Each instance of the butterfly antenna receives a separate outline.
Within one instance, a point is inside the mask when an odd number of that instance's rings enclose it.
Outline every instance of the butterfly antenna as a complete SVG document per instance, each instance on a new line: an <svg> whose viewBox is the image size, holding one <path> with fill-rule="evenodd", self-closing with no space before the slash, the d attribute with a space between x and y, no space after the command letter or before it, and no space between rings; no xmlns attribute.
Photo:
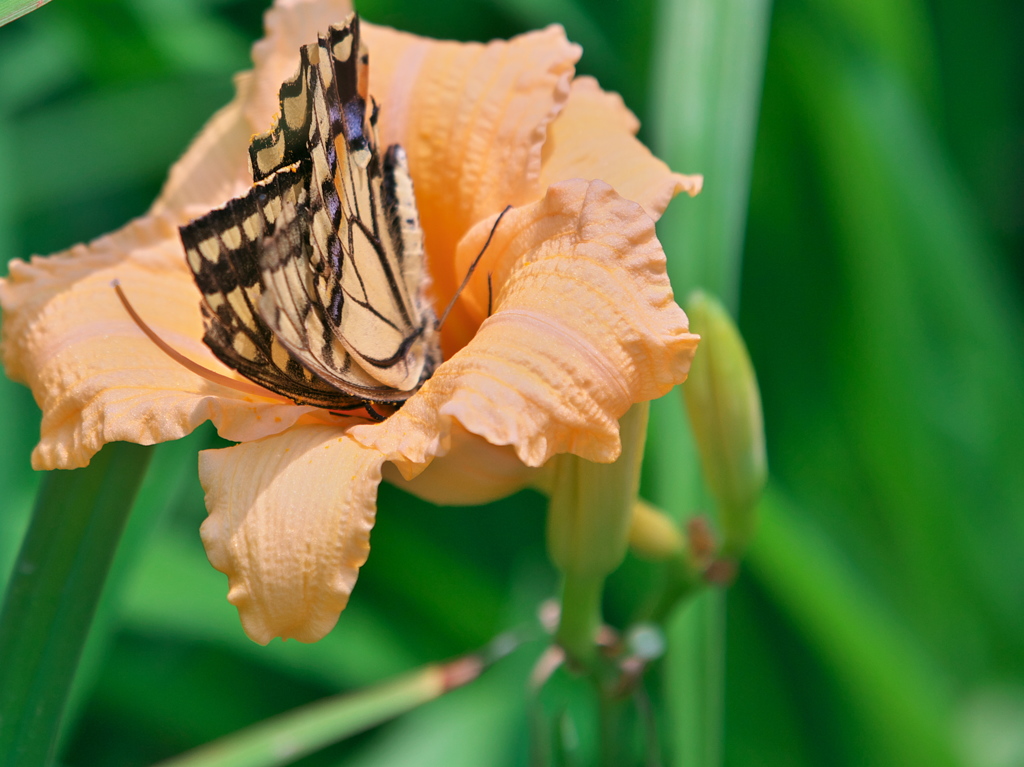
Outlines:
<svg viewBox="0 0 1024 767"><path fill-rule="evenodd" d="M488 272L487 278L488 294L488 306L487 317L491 316L493 308L493 297L492 274L491 272Z"/></svg>
<svg viewBox="0 0 1024 767"><path fill-rule="evenodd" d="M513 206L509 204L498 216L494 223L485 243L469 268L461 284L455 293L441 317L435 326L435 330L440 330L451 311L455 303L467 285L481 259L486 251L500 222L504 216ZM488 280L490 286L490 276Z"/></svg>

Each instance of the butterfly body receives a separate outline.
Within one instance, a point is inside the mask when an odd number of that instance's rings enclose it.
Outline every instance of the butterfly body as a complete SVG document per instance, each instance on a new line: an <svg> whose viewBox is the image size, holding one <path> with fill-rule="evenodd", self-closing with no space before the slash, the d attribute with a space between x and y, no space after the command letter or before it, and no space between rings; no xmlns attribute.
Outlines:
<svg viewBox="0 0 1024 767"><path fill-rule="evenodd" d="M249 148L254 184L250 192L180 229L187 259L203 296L204 341L223 362L250 379L297 402L337 410L369 403L401 403L415 392L441 362L435 315L429 300L423 237L404 151L395 144L382 155L377 148L376 127L377 109L367 97L367 55L360 42L358 17L353 16L343 25L330 28L315 44L303 46L298 74L280 87L280 115L272 131L255 136Z"/></svg>

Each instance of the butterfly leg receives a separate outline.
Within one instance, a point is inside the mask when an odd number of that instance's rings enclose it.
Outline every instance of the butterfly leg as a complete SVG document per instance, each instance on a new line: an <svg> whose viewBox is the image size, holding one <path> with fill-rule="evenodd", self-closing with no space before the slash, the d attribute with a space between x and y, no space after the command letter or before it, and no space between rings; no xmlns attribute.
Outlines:
<svg viewBox="0 0 1024 767"><path fill-rule="evenodd" d="M370 402L365 402L361 405L366 411L369 417L373 420L377 422L382 422L385 420L385 416L382 415L375 410Z"/></svg>
<svg viewBox="0 0 1024 767"><path fill-rule="evenodd" d="M332 408L329 412L333 415L341 417L359 417L349 411L364 410L369 418L376 422L380 422L384 421L386 417L375 410L370 402L363 402L340 408Z"/></svg>

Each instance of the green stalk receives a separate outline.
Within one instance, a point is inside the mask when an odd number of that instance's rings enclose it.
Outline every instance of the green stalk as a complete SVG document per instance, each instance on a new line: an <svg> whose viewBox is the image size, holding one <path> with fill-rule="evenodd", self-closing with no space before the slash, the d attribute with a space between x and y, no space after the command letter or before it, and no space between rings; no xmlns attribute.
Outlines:
<svg viewBox="0 0 1024 767"><path fill-rule="evenodd" d="M443 665L430 665L392 680L359 692L326 699L276 717L233 734L181 756L161 763L160 767L273 767L290 764L306 755L396 717L438 697L450 690L476 678L484 666L483 660L475 656L469 656Z"/></svg>
<svg viewBox="0 0 1024 767"><path fill-rule="evenodd" d="M0 27L26 14L38 9L50 0L0 0Z"/></svg>
<svg viewBox="0 0 1024 767"><path fill-rule="evenodd" d="M150 457L150 451L138 445L117 443L106 446L84 470L50 472L44 479L30 525L11 576L0 615L0 749L0 767L19 767L49 764L53 761L69 690L110 565Z"/></svg>
<svg viewBox="0 0 1024 767"><path fill-rule="evenodd" d="M557 456L551 490L547 528L548 551L552 561L563 575L562 606L556 641L566 650L571 664L592 671L597 654L595 644L598 630L602 623L601 599L605 578L621 564L626 553L633 507L636 499L647 431L649 407L647 402L633 405L620 420L621 455L614 463L597 464L572 455Z"/></svg>
<svg viewBox="0 0 1024 767"><path fill-rule="evenodd" d="M678 296L701 288L719 297L735 317L738 305L740 265L770 12L769 0L662 0L658 8L656 40L652 63L652 127L655 151L677 171L705 174L705 189L696 199L676 202L659 223L659 234L669 256L669 272ZM725 605L723 593L709 590L669 622L666 685L675 763L689 767L714 767L721 762ZM684 481L691 467L681 463L697 458L689 428L651 431L661 465L655 467L656 503L678 516L693 514L707 498L699 482ZM680 464L673 472L663 457L673 455Z"/></svg>
<svg viewBox="0 0 1024 767"><path fill-rule="evenodd" d="M725 653L725 593L717 589L704 589L670 620L666 628L669 653L666 657L666 686L670 693L670 715L676 738L673 744L675 763L679 765L719 765L722 757Z"/></svg>
<svg viewBox="0 0 1024 767"><path fill-rule="evenodd" d="M601 601L605 579L603 575L591 576L575 574L570 572L563 577L562 596L562 607L556 640L565 650L572 662L588 669L592 668L596 659L596 649L595 640L602 621Z"/></svg>

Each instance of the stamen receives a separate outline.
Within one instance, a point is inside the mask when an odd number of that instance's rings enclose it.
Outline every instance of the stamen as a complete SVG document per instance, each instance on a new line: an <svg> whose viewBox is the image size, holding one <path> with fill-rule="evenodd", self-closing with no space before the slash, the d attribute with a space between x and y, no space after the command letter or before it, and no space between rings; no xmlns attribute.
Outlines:
<svg viewBox="0 0 1024 767"><path fill-rule="evenodd" d="M505 215L513 206L508 204L498 216L493 226L483 247L472 263L463 281L455 293L441 317L435 326L436 330L440 330L458 298L466 287L472 275L487 249L500 222Z"/></svg>
<svg viewBox="0 0 1024 767"><path fill-rule="evenodd" d="M111 284L122 304L134 322L155 345L176 362L191 372L213 383L247 394L290 404L295 404L290 400L279 396L253 383L237 380L211 370L202 366L186 357L163 341L142 319L130 304L120 285L116 278Z"/></svg>

